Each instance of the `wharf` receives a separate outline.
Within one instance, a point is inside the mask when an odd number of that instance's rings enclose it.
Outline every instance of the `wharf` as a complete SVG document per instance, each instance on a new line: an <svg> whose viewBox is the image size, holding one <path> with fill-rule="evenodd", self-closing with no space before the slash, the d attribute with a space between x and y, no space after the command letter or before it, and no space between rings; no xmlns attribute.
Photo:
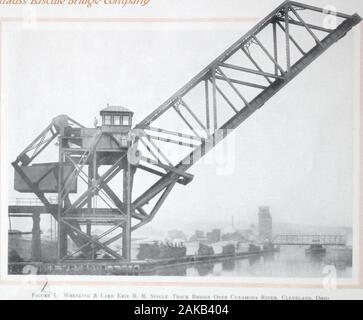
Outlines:
<svg viewBox="0 0 363 320"><path fill-rule="evenodd" d="M260 256L273 253L278 251L277 248L272 250L264 250L253 252L239 252L232 254L196 255L187 256L180 258L176 258L157 260L133 261L129 264L122 261L109 260L89 261L80 260L66 261L60 263L46 262L31 262L9 263L9 274L22 274L55 275L111 275L134 276L141 276L150 274L159 267L169 267L183 265L189 265L218 262L228 260L246 259L251 257Z"/></svg>

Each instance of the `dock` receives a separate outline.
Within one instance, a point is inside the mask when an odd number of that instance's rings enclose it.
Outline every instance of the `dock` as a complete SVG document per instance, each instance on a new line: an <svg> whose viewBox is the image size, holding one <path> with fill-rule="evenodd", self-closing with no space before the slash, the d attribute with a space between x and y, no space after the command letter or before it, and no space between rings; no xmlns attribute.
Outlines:
<svg viewBox="0 0 363 320"><path fill-rule="evenodd" d="M109 275L130 276L143 276L152 274L157 268L164 267L168 267L184 265L193 265L207 263L214 263L231 260L247 259L251 257L261 256L279 251L276 247L272 250L264 250L253 252L239 252L232 254L194 255L176 258L157 260L133 261L129 263L121 261L117 262L113 260L88 261L80 260L68 261L60 263L44 262L29 262L9 263L9 274L27 274L50 275L98 275L111 276Z"/></svg>

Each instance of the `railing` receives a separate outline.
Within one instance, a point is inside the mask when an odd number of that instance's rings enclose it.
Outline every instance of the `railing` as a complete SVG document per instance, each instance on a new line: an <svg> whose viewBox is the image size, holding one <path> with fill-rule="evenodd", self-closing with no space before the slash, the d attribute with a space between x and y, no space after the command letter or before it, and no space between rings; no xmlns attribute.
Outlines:
<svg viewBox="0 0 363 320"><path fill-rule="evenodd" d="M346 240L345 236L339 235L278 235L274 237L274 243L278 245L315 245L313 244L320 245L331 245L342 246L346 245Z"/></svg>
<svg viewBox="0 0 363 320"><path fill-rule="evenodd" d="M8 205L21 206L43 206L44 204L37 198L9 198L8 203ZM53 196L48 198L49 203L53 204L57 204L58 203L58 199L57 196Z"/></svg>

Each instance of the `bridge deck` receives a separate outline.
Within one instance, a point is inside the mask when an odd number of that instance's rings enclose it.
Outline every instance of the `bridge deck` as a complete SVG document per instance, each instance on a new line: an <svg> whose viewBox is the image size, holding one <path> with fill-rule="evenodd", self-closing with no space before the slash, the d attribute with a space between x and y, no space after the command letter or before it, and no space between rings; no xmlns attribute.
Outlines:
<svg viewBox="0 0 363 320"><path fill-rule="evenodd" d="M334 246L346 246L346 240L345 236L339 235L278 235L274 237L273 243L277 245L293 245L298 246L311 245Z"/></svg>

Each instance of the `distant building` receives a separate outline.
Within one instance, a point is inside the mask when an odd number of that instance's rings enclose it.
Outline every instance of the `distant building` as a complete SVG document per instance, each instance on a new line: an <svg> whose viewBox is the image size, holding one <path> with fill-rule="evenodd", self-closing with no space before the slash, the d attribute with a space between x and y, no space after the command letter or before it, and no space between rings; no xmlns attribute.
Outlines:
<svg viewBox="0 0 363 320"><path fill-rule="evenodd" d="M258 232L259 234L257 226L255 224L251 224L250 228L251 232L252 232L250 238L249 236L249 240L257 241L258 239Z"/></svg>
<svg viewBox="0 0 363 320"><path fill-rule="evenodd" d="M237 231L246 239L250 241L253 236L253 231L250 229L246 229L244 230Z"/></svg>
<svg viewBox="0 0 363 320"><path fill-rule="evenodd" d="M260 208L259 206L258 219L258 232L259 240L262 241L271 241L273 237L272 228L272 218L270 213L270 209L269 207L261 206Z"/></svg>
<svg viewBox="0 0 363 320"><path fill-rule="evenodd" d="M190 237L190 241L203 241L207 240L205 236L205 233L202 231L197 230L198 231L195 231L194 235L192 235L191 239Z"/></svg>
<svg viewBox="0 0 363 320"><path fill-rule="evenodd" d="M178 230L171 230L169 231L168 232L168 238L172 240L187 240L187 237L186 236L182 231Z"/></svg>
<svg viewBox="0 0 363 320"><path fill-rule="evenodd" d="M243 241L245 240L243 236L239 232L235 231L236 232L228 233L223 234L222 239L224 241Z"/></svg>
<svg viewBox="0 0 363 320"><path fill-rule="evenodd" d="M236 231L232 232L223 234L222 239L224 241L231 241L246 242L248 239L243 233L242 231Z"/></svg>
<svg viewBox="0 0 363 320"><path fill-rule="evenodd" d="M207 240L208 242L213 243L220 242L221 240L221 230L219 229L216 229L212 230L213 231L207 233Z"/></svg>

